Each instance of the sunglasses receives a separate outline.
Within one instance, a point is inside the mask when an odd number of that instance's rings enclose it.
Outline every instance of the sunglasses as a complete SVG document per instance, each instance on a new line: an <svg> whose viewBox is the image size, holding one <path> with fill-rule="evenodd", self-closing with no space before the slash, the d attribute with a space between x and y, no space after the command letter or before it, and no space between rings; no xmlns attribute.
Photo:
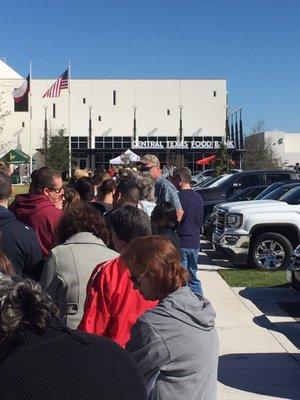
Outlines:
<svg viewBox="0 0 300 400"><path fill-rule="evenodd" d="M148 166L142 166L141 168L141 172L148 172L153 168L156 166L146 167Z"/></svg>
<svg viewBox="0 0 300 400"><path fill-rule="evenodd" d="M49 187L47 188L51 191L53 191L57 194L59 194L63 193L64 188L63 187L59 188L53 188Z"/></svg>

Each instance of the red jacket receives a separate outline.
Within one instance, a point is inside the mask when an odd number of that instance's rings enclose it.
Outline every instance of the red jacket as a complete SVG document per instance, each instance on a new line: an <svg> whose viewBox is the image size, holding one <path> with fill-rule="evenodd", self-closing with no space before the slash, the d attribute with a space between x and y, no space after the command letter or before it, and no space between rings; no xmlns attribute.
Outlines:
<svg viewBox="0 0 300 400"><path fill-rule="evenodd" d="M42 250L43 256L46 257L51 249L52 245L54 229L59 220L62 215L62 211L56 208L54 205L46 196L28 193L23 195L17 195L14 201L9 208L15 215L18 220L32 227L36 233Z"/></svg>
<svg viewBox="0 0 300 400"><path fill-rule="evenodd" d="M156 306L157 302L147 301L142 297L138 290L134 290L132 281L130 279L128 269L121 264L119 257L96 266L90 278L87 288L87 295L84 310L84 314L78 328L83 331L109 337L123 347L129 339L131 328L139 317L146 311Z"/></svg>

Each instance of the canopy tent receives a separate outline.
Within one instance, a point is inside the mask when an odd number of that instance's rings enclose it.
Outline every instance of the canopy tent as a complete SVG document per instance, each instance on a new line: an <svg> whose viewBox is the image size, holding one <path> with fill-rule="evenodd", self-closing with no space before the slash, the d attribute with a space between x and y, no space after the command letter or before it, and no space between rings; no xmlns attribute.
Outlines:
<svg viewBox="0 0 300 400"><path fill-rule="evenodd" d="M129 149L124 152L124 153L117 157L109 161L109 164L116 165L123 165L127 163L128 161L131 162L136 162L140 161L140 157L136 154L130 150Z"/></svg>
<svg viewBox="0 0 300 400"><path fill-rule="evenodd" d="M216 156L214 155L200 159L197 162L196 160L196 164L201 165L207 165L215 162L216 160Z"/></svg>
<svg viewBox="0 0 300 400"><path fill-rule="evenodd" d="M25 164L29 164L30 162L30 157L25 153L21 150L17 149L12 149L1 158L1 160L9 164L18 165ZM35 160L32 161L35 163Z"/></svg>

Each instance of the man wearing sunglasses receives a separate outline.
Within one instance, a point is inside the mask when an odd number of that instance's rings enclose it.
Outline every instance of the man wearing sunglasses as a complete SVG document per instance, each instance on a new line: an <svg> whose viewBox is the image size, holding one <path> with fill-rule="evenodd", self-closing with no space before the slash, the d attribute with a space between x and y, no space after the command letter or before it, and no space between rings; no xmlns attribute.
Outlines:
<svg viewBox="0 0 300 400"><path fill-rule="evenodd" d="M141 165L141 171L149 174L153 179L155 183L155 189L156 203L159 204L166 202L169 202L174 205L175 209L176 209L177 221L180 222L183 216L183 211L182 206L180 202L177 190L173 184L167 179L163 176L161 168L159 159L155 155L151 154L146 154L140 161Z"/></svg>
<svg viewBox="0 0 300 400"><path fill-rule="evenodd" d="M46 258L52 246L54 230L59 219L62 215L62 205L64 192L62 179L59 172L47 167L43 167L33 172L29 193L16 196L15 200L10 207L10 209L16 216L18 220L32 227L36 233L42 250L43 256Z"/></svg>

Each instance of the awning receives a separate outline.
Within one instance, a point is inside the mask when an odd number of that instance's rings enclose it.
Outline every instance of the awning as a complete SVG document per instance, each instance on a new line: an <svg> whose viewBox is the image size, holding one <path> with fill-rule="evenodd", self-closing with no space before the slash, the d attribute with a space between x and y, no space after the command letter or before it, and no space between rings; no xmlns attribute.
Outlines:
<svg viewBox="0 0 300 400"><path fill-rule="evenodd" d="M109 164L116 165L121 165L126 164L126 161L124 160L127 160L131 162L136 162L140 161L140 157L136 154L130 150L129 149L124 152L124 153L117 157L109 161Z"/></svg>
<svg viewBox="0 0 300 400"><path fill-rule="evenodd" d="M196 160L196 164L201 165L207 165L215 162L216 160L216 156L214 155L200 159L197 162Z"/></svg>
<svg viewBox="0 0 300 400"><path fill-rule="evenodd" d="M25 164L29 164L30 162L30 157L25 153L21 150L17 149L12 149L1 158L1 160L9 164L18 165ZM32 161L35 163L35 160Z"/></svg>

